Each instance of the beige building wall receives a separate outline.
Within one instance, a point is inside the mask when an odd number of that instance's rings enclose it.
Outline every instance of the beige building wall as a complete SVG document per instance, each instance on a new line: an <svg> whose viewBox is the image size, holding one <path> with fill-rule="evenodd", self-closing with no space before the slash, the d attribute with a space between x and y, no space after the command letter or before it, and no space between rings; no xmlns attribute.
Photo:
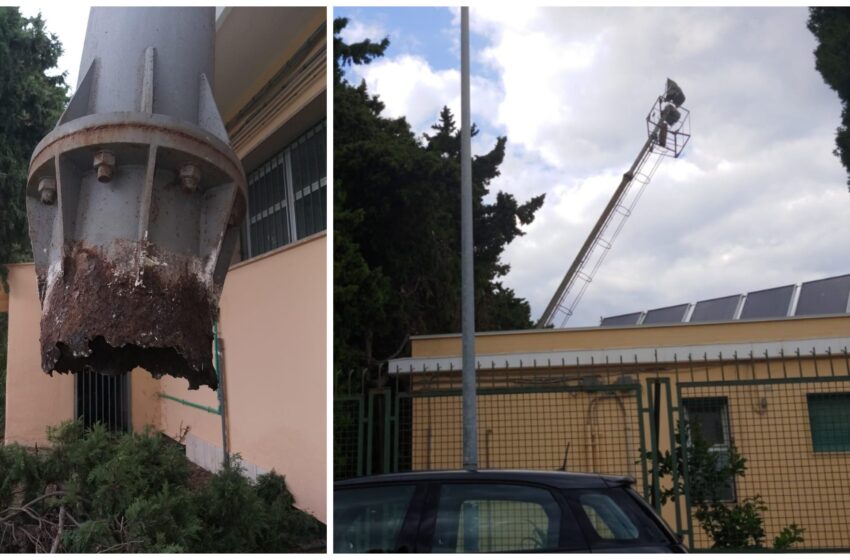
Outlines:
<svg viewBox="0 0 850 560"><path fill-rule="evenodd" d="M4 290L2 285L0 285L0 313L4 313L8 312L9 300L8 294Z"/></svg>
<svg viewBox="0 0 850 560"><path fill-rule="evenodd" d="M46 428L73 418L75 389L73 376L56 374L51 377L41 371L39 338L41 310L34 267L31 263L8 265L9 275L9 324L7 364L5 441L19 443L30 446L47 444Z"/></svg>
<svg viewBox="0 0 850 560"><path fill-rule="evenodd" d="M322 233L234 267L226 280L231 294L222 300L221 315L231 447L252 451L244 457L264 469L274 468L285 477L300 507L326 522L326 417L327 405L326 320L327 236Z"/></svg>

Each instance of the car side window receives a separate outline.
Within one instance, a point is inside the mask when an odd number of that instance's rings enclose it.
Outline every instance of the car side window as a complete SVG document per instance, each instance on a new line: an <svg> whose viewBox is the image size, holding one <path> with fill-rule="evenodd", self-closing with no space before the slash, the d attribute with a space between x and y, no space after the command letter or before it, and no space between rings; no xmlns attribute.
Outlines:
<svg viewBox="0 0 850 560"><path fill-rule="evenodd" d="M395 550L401 528L415 490L415 485L391 485L387 486L340 490L334 491L334 553L391 552Z"/></svg>
<svg viewBox="0 0 850 560"><path fill-rule="evenodd" d="M668 544L668 538L651 518L635 502L636 497L631 496L625 488L610 488L608 489L579 489L567 491L567 495L572 496L573 503L579 510L576 514L586 527L587 538L591 546L615 547L625 545L640 545Z"/></svg>
<svg viewBox="0 0 850 560"><path fill-rule="evenodd" d="M440 492L431 552L457 553L529 551L554 550L558 548L561 519L561 508L550 492L538 487L508 484L442 484Z"/></svg>
<svg viewBox="0 0 850 560"><path fill-rule="evenodd" d="M587 493L580 496L580 503L593 528L600 537L606 539L629 540L636 539L639 535L638 530L625 513L609 496L593 493Z"/></svg>

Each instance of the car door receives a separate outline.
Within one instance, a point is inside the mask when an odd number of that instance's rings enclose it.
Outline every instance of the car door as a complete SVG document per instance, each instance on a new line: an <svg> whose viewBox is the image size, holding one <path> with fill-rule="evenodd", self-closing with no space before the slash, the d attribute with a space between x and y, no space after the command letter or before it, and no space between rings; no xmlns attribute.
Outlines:
<svg viewBox="0 0 850 560"><path fill-rule="evenodd" d="M338 553L387 552L414 552L416 535L428 485L413 483L393 484L361 485L348 487L342 486L334 490L334 523L333 552Z"/></svg>
<svg viewBox="0 0 850 560"><path fill-rule="evenodd" d="M588 547L571 511L559 494L543 486L513 482L478 481L474 482L447 482L433 483L428 494L426 510L421 523L417 550L425 552L448 553L550 552L557 551L588 552Z"/></svg>

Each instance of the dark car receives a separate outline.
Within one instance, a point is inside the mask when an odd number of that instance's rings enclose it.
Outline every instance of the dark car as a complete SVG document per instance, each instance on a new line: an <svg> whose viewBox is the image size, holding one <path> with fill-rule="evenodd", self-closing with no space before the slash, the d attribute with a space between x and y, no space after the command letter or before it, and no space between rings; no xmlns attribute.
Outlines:
<svg viewBox="0 0 850 560"><path fill-rule="evenodd" d="M337 482L334 488L334 552L429 552L442 553L507 552L621 552L654 553L686 552L685 548L664 522L632 488L632 478L560 472L516 471L486 471L434 471L372 476Z"/></svg>

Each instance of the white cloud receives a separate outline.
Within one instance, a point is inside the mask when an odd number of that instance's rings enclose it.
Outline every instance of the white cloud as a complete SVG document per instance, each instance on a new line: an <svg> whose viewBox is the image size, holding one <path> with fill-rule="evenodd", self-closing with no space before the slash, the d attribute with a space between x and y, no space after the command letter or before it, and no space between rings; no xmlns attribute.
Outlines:
<svg viewBox="0 0 850 560"><path fill-rule="evenodd" d="M384 115L393 118L405 116L416 133L429 132L443 106L448 106L454 114L458 123L460 119L460 74L459 69L435 70L424 57L408 54L396 56L386 56L366 65L355 66L350 70L357 78L365 80L370 91L378 94L385 105ZM479 76L472 76L471 81L471 95L475 122L490 121L490 108L499 105L500 95L497 85Z"/></svg>
<svg viewBox="0 0 850 560"><path fill-rule="evenodd" d="M369 39L375 42L379 41L387 35L386 31L380 23L373 21L367 21L358 18L356 19L350 19L347 25L340 34L343 40L348 44L359 42Z"/></svg>
<svg viewBox="0 0 850 560"><path fill-rule="evenodd" d="M541 313L596 219L645 139L644 115L668 76L677 80L688 95L693 137L681 160L665 160L585 295L570 325L597 324L599 317L742 292L848 272L850 223L845 217L850 202L844 185L846 173L832 153L834 130L839 121L840 104L813 67L814 40L805 27L806 9L553 9L518 12L481 7L472 11L473 28L486 36L489 44L483 57L499 75L504 98L495 112L509 139L507 159L493 188L514 192L520 199L545 191L548 197L534 224L508 248L503 259L513 267L505 282L531 301L534 318Z"/></svg>

